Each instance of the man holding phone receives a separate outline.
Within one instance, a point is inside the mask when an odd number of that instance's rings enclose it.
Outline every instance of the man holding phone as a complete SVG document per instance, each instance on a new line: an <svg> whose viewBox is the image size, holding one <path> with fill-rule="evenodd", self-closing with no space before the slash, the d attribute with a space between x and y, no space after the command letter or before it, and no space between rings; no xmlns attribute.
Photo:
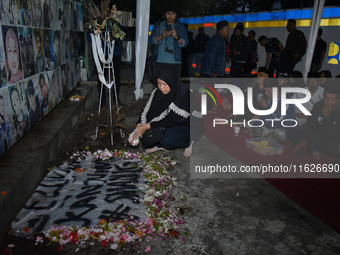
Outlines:
<svg viewBox="0 0 340 255"><path fill-rule="evenodd" d="M181 73L181 56L182 52L181 48L187 46L188 42L187 30L184 25L177 21L177 6L173 3L167 3L165 10L165 21L157 22L154 26L150 38L151 44L156 45L155 50L153 56L156 62L156 73L164 67L170 67L174 69L180 79Z"/></svg>

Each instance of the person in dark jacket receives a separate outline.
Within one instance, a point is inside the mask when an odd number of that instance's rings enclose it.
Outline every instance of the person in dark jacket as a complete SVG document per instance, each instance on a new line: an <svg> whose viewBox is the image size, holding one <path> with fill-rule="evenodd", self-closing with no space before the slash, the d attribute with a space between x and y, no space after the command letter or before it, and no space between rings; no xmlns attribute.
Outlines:
<svg viewBox="0 0 340 255"><path fill-rule="evenodd" d="M304 33L299 30L296 29L296 20L292 19L289 19L287 25L287 29L289 33L288 38L287 36L286 44L285 48L283 52L283 57L279 64L277 68L277 73L290 73L293 71L296 64L301 61L302 58L305 54L307 45L307 41L304 35Z"/></svg>
<svg viewBox="0 0 340 255"><path fill-rule="evenodd" d="M133 138L136 139L141 138L141 141L144 147L148 147L145 153L150 153L162 150L165 151L170 149L185 148L184 154L183 155L187 157L191 155L192 151L193 141L190 141L190 90L184 86L177 77L174 70L169 67L167 67L159 70L156 75L158 87L153 91L145 107L141 113L137 123ZM154 144L151 144L146 140L150 138L147 134L156 129L160 129L164 130L164 137L159 141ZM150 144L147 146L144 144Z"/></svg>
<svg viewBox="0 0 340 255"><path fill-rule="evenodd" d="M325 85L323 100L316 103L313 108L311 113L312 115L308 118L303 131L303 139L295 146L295 152L304 151L311 153L315 159L320 159L322 154L332 157L336 157L339 156L340 144L340 90L339 86L333 81Z"/></svg>
<svg viewBox="0 0 340 255"><path fill-rule="evenodd" d="M226 58L226 54L227 42L224 40L229 37L229 23L224 20L219 22L218 22L216 26L217 30L216 34L211 38L209 42L206 50L202 59L201 72L204 76L211 77L223 77L225 73Z"/></svg>
<svg viewBox="0 0 340 255"><path fill-rule="evenodd" d="M195 38L195 45L196 43L195 50L195 58L196 70L196 74L200 74L201 72L201 63L207 46L210 39L210 37L204 33L204 28L200 26L198 35Z"/></svg>
<svg viewBox="0 0 340 255"><path fill-rule="evenodd" d="M251 44L249 38L243 34L244 28L244 24L242 23L238 23L235 28L233 35L231 36L230 43L231 68L230 73L230 77L242 77L242 72L251 51Z"/></svg>

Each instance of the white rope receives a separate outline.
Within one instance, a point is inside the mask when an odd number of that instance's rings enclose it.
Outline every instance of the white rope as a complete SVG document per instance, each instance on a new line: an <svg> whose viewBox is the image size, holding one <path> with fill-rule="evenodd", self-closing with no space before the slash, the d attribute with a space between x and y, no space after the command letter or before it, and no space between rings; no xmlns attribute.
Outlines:
<svg viewBox="0 0 340 255"><path fill-rule="evenodd" d="M100 34L98 33L95 37L98 53L101 63L108 64L112 62L113 58L114 49L115 41L110 41L109 35L108 37L106 34L105 32L105 37L103 40L104 42L104 49L108 49L108 58L106 61L104 51L102 47L102 39L100 38ZM108 38L109 42L107 42L105 38L107 38Z"/></svg>
<svg viewBox="0 0 340 255"><path fill-rule="evenodd" d="M114 78L111 83L107 83L107 82L105 79L104 73L99 60L98 57L98 53L97 46L94 34L90 34L92 42L92 49L94 58L98 73L99 80L108 88L110 89L114 83Z"/></svg>

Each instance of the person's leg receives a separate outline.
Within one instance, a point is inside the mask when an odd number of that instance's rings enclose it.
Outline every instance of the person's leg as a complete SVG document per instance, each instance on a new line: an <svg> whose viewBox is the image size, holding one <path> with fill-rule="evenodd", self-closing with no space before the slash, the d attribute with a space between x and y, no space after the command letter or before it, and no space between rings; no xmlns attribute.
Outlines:
<svg viewBox="0 0 340 255"><path fill-rule="evenodd" d="M173 126L175 127L168 128L166 129L164 138L160 141L160 144L163 148L168 149L186 148L189 147L190 143L190 130L188 127L184 126Z"/></svg>
<svg viewBox="0 0 340 255"><path fill-rule="evenodd" d="M188 74L189 78L191 76L192 68L193 61L194 55L194 53L193 53L189 55L188 58Z"/></svg>
<svg viewBox="0 0 340 255"><path fill-rule="evenodd" d="M274 75L276 68L277 70L278 62L276 62L274 58L271 58L271 59L268 69L270 71L271 75Z"/></svg>
<svg viewBox="0 0 340 255"><path fill-rule="evenodd" d="M236 62L235 61L232 65L231 71L230 73L230 77L242 77L242 72L244 65L244 63Z"/></svg>
<svg viewBox="0 0 340 255"><path fill-rule="evenodd" d="M200 74L201 71L200 70L201 63L203 58L204 53L195 53L195 57L196 69L196 74Z"/></svg>

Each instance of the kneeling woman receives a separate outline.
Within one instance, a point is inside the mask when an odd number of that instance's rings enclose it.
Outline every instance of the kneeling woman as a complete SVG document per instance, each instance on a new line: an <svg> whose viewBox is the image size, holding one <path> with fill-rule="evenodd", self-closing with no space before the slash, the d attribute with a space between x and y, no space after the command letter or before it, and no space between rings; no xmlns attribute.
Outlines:
<svg viewBox="0 0 340 255"><path fill-rule="evenodd" d="M170 149L185 148L184 154L183 155L187 157L191 155L193 142L190 142L190 93L189 89L183 86L181 82L177 80L177 74L170 68L162 68L156 76L158 87L152 93L144 109L141 113L137 124L134 139L141 138L142 145L147 148L146 152L149 153L157 151Z"/></svg>

